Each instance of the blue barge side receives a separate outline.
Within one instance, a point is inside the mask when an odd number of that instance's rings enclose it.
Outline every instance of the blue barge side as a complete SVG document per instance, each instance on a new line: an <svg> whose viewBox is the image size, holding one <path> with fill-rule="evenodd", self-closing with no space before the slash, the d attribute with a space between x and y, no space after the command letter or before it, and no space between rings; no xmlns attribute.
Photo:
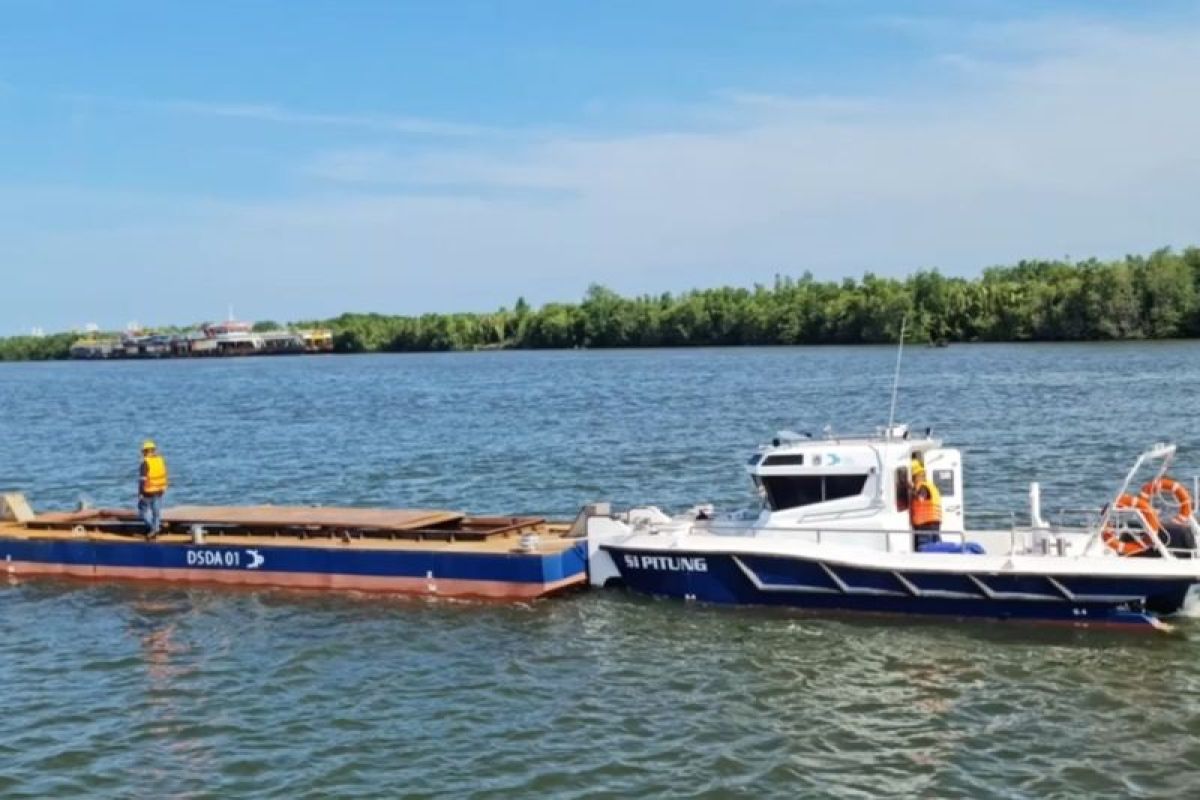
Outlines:
<svg viewBox="0 0 1200 800"><path fill-rule="evenodd" d="M168 532L151 541L138 533L127 512L111 511L41 515L25 521L0 523L0 570L11 576L53 575L78 578L221 584L522 600L549 595L586 582L586 546L582 540L568 537L566 529L535 518L472 518L447 512L413 512L394 510L273 508L242 509L185 507L166 512Z"/></svg>

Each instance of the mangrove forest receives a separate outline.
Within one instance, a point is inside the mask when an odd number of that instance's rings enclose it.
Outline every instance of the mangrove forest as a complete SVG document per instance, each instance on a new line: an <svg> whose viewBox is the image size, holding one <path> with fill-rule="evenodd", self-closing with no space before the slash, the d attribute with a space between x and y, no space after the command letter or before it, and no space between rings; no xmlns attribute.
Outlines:
<svg viewBox="0 0 1200 800"><path fill-rule="evenodd" d="M886 343L895 341L906 316L909 341L967 342L1159 339L1200 336L1200 247L1177 252L1167 249L1111 261L1023 261L1014 266L988 268L978 278L947 277L934 270L922 270L900 280L870 274L839 282L816 280L807 272L798 277L778 276L771 285L701 289L682 293L626 297L595 284L578 303L549 303L535 309L520 298L512 307L484 313L434 313L411 316L350 312L331 319L298 321L294 325L331 329L336 352L398 352L503 349L584 348ZM77 335L0 338L0 360L64 359Z"/></svg>

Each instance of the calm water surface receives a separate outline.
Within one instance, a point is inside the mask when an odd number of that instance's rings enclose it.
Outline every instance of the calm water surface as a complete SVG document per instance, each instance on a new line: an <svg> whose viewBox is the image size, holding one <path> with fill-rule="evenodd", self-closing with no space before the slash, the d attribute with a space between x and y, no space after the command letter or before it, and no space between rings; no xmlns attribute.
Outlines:
<svg viewBox="0 0 1200 800"><path fill-rule="evenodd" d="M1000 624L825 618L785 612L697 607L606 592L514 606L442 601L32 581L0 584L0 679L5 687L0 742L0 797L138 796L145 797L874 797L1179 797L1200 795L1200 621L1185 620L1176 638ZM445 505L470 511L571 515L585 502L746 505L753 501L741 462L778 428L867 430L886 418L894 351L889 348L784 348L565 353L501 353L0 366L0 488L21 489L40 507L132 503L140 439L157 438L172 467L171 502ZM1127 464L1146 445L1166 438L1182 445L1177 477L1200 473L1200 344L964 346L907 352L898 418L933 427L965 452L968 512L977 522L1023 510L1028 481L1042 481L1046 508L1097 506L1114 491Z"/></svg>

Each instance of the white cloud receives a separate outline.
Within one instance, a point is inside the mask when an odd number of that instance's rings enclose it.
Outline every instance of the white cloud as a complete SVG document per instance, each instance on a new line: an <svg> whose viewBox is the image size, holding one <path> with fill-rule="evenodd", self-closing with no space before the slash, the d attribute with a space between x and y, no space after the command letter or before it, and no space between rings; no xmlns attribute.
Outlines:
<svg viewBox="0 0 1200 800"><path fill-rule="evenodd" d="M356 129L381 133L447 138L497 136L503 133L493 128L421 117L381 114L312 112L269 103L217 102L183 99L161 100L143 100L102 95L73 93L61 96L83 108L106 107L135 108L193 116L278 124L283 125Z"/></svg>
<svg viewBox="0 0 1200 800"><path fill-rule="evenodd" d="M495 132L483 127L415 117L363 114L312 113L269 104L218 103L177 100L163 103L161 107L174 112L203 116L234 118L294 125L307 125L355 128L385 132L446 137L477 136Z"/></svg>
<svg viewBox="0 0 1200 800"><path fill-rule="evenodd" d="M1192 24L1154 32L1088 24L974 26L955 41L939 41L923 79L906 90L868 97L790 97L746 91L721 92L704 114L687 114L688 124L620 135L561 132L456 144L413 154L385 149L330 149L299 168L309 183L307 198L200 208L167 221L153 211L131 225L62 236L19 231L2 246L49 270L74 258L151 277L164 268L180 287L164 319L190 319L198 302L221 308L230 298L274 318L361 308L395 311L493 307L523 293L535 301L577 297L591 280L626 291L655 291L729 282L744 283L807 269L831 279L869 269L895 275L926 265L964 272L1025 257L1103 256L1196 242L1200 230L1199 157L1200 28ZM324 125L324 115L298 115L268 106L197 108L195 112ZM82 291L72 318L89 316L95 293ZM964 70L938 65L938 53L951 53Z"/></svg>
<svg viewBox="0 0 1200 800"><path fill-rule="evenodd" d="M743 265L756 275L773 268L831 267L829 274L853 265L894 271L932 262L959 269L1026 255L1103 254L1184 241L1200 228L1200 206L1189 189L1200 176L1195 144L1200 138L1200 111L1193 102L1200 85L1200 38L1194 30L1134 35L1090 26L1058 32L1057 48L1038 27L1038 46L1052 53L1022 64L973 62L973 74L987 73L964 86L921 88L890 101L729 94L724 103L743 114L742 124L733 130L662 132L603 138L562 136L497 156L448 152L410 156L360 151L326 154L311 167L314 173L333 180L415 187L552 188L570 192L554 213L589 251L599 246L616 258L606 275L630 265L684 269L691 264L704 276L720 264ZM547 208L526 209L528 235L544 237Z"/></svg>

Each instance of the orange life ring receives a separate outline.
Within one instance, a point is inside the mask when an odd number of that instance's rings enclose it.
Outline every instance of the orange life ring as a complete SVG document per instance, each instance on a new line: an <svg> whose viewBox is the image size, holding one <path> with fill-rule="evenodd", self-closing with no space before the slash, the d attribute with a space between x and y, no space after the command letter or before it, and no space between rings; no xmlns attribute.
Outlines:
<svg viewBox="0 0 1200 800"><path fill-rule="evenodd" d="M1161 494L1171 494L1179 508L1179 512L1176 518L1179 521L1183 521L1192 516L1195 510L1193 499L1185 486L1172 478L1164 476L1156 481L1151 481L1142 486L1138 499L1144 499L1147 503L1151 503L1154 497Z"/></svg>
<svg viewBox="0 0 1200 800"><path fill-rule="evenodd" d="M1150 503L1148 496L1123 494L1117 500L1114 509L1128 509L1137 510L1146 524L1151 530L1143 532L1130 540L1117 533L1114 526L1106 527L1102 532L1102 541L1110 548L1122 556L1134 556L1146 551L1152 547L1149 537L1157 534L1161 527L1159 516Z"/></svg>

